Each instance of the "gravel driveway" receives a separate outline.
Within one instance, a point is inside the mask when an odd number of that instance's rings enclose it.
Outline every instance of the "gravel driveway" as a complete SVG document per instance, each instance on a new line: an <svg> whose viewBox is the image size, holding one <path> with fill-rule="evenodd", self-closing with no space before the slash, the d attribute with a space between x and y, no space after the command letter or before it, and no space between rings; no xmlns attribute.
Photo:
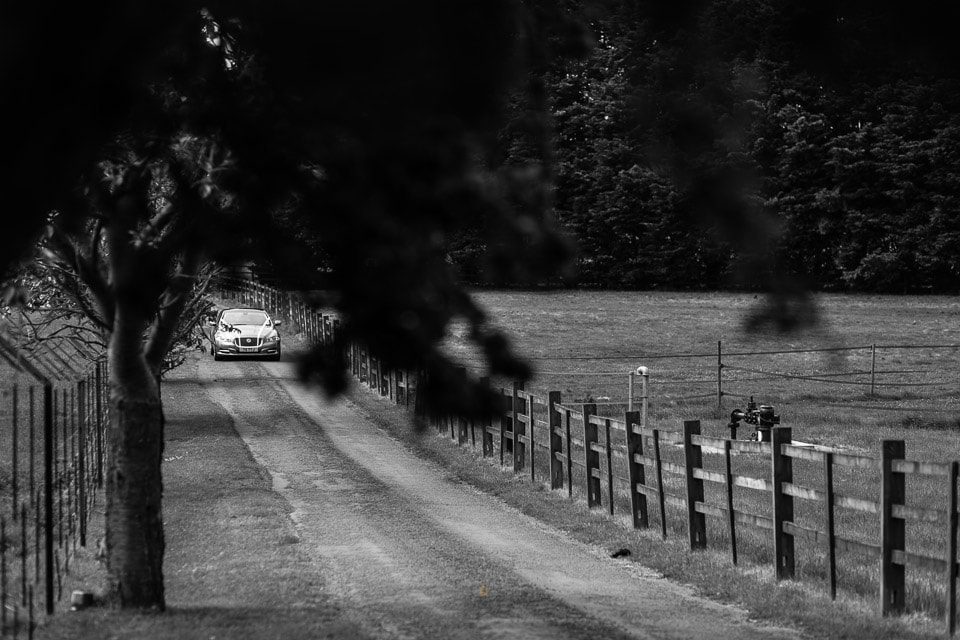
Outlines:
<svg viewBox="0 0 960 640"><path fill-rule="evenodd" d="M653 575L634 563L611 560L602 549L590 547L505 505L502 501L452 479L444 470L413 455L345 399L328 404L318 392L298 384L289 363L219 362L204 358L197 371L210 400L223 406L256 460L269 472L275 490L288 502L301 553L312 559L343 616L374 638L796 638L796 632L749 623L743 611L694 596L689 589Z"/></svg>

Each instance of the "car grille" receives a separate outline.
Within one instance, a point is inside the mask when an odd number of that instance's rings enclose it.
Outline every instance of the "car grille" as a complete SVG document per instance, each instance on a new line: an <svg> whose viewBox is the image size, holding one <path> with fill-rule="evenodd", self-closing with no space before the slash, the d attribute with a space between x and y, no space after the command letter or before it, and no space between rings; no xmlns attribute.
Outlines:
<svg viewBox="0 0 960 640"><path fill-rule="evenodd" d="M258 339L250 337L239 338L239 346L258 346Z"/></svg>

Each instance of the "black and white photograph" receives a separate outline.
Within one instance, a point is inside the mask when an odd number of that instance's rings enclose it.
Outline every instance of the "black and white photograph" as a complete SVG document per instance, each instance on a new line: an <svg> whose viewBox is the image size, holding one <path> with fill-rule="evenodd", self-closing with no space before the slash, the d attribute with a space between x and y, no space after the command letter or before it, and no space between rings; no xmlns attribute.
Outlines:
<svg viewBox="0 0 960 640"><path fill-rule="evenodd" d="M103 1L95 3L0 2L0 221L0 638L31 640L947 640L958 636L960 409L960 4L934 0L367 0Z"/></svg>

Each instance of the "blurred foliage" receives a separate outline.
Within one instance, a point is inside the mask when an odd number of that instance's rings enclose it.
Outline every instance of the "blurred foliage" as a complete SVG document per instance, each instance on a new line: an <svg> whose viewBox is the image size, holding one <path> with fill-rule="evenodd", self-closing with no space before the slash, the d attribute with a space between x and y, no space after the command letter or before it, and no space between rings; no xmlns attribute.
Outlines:
<svg viewBox="0 0 960 640"><path fill-rule="evenodd" d="M777 299L762 314L776 318L778 309L804 309L807 289L901 292L955 292L960 269L956 136L960 122L959 44L943 24L957 17L958 8L930 1L907 5L890 2L731 0L667 3L622 0L609 2L588 23L597 44L587 59L556 58L546 75L555 130L556 216L579 249L577 278L554 278L543 284L620 288L746 288L772 291ZM477 262L480 253L467 241L451 254L472 281L494 285ZM503 129L508 163L525 164L532 155L510 128ZM798 318L777 320L784 328L816 318L809 307Z"/></svg>
<svg viewBox="0 0 960 640"><path fill-rule="evenodd" d="M488 374L522 378L529 373L463 288L462 282L672 288L746 286L772 291L775 303L754 320L786 328L816 320L804 287L943 291L957 276L956 156L957 46L950 27L959 9L926 0L912 3L817 0L801 3L780 0L521 0L318 3L178 0L160 4L107 1L90 7L8 2L0 9L0 72L7 131L2 175L6 226L0 245L4 270L16 268L54 211L65 234L84 232L90 191L104 162L157 163L187 141L208 156L181 171L202 202L190 224L190 242L203 244L205 257L226 264L255 262L271 270L286 287L324 290L343 318L344 339L362 339L391 366L425 366L447 399L475 411L492 401L477 384L464 387L440 346L452 321L467 321L471 338L488 357ZM334 393L345 385L336 353L318 351L305 361L304 376L316 376ZM568 268L571 243L554 232L554 221L579 245L578 275Z"/></svg>
<svg viewBox="0 0 960 640"><path fill-rule="evenodd" d="M544 67L555 55L584 53L586 32L574 16L545 1L440 2L266 3L215 0L205 3L105 3L94 8L5 5L0 16L0 72L8 88L1 97L12 126L2 176L9 225L0 249L7 274L25 259L42 228L52 221L63 267L80 266L92 310L109 332L116 309L135 302L144 318L184 296L164 288L195 273L198 246L204 258L223 264L254 263L270 268L284 286L304 290L326 289L325 300L340 312L343 340L361 339L390 365L426 368L440 404L458 403L471 412L488 408L493 400L475 380L461 380L440 346L452 321L466 321L473 341L486 354L490 373L522 378L530 372L463 289L445 250L450 236L480 216L497 221L488 227L489 244L506 248L494 262L507 278L541 278L561 265L569 251L550 226L550 177L547 162L525 171L503 171L487 162L494 152L509 90L521 83L536 94L522 69ZM304 376L319 378L332 393L345 385L339 352L320 349L305 360ZM525 125L538 149L549 147L548 127L535 112Z"/></svg>

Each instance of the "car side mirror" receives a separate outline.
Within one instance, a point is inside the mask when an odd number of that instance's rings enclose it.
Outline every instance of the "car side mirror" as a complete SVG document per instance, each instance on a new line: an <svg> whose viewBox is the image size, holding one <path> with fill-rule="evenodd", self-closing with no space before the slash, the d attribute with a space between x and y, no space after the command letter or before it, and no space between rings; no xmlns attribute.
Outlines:
<svg viewBox="0 0 960 640"><path fill-rule="evenodd" d="M207 323L208 325L212 326L216 326L216 320L212 319L209 319Z"/></svg>
<svg viewBox="0 0 960 640"><path fill-rule="evenodd" d="M282 325L282 321L280 320L274 320L272 324L276 327L278 327Z"/></svg>

